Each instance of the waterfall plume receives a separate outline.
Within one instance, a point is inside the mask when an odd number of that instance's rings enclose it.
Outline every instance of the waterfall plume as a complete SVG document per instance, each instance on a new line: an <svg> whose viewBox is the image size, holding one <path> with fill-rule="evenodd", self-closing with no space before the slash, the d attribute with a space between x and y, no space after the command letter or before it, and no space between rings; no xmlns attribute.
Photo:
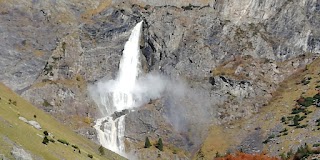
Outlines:
<svg viewBox="0 0 320 160"><path fill-rule="evenodd" d="M97 132L98 139L101 145L121 155L123 155L125 151L125 148L123 140L125 128L125 114L117 117L111 115L115 113L115 112L119 112L125 109L132 109L135 105L135 100L133 92L135 87L137 78L140 71L140 46L139 44L143 21L141 21L134 27L129 38L124 47L123 55L122 56L119 67L119 71L116 79L105 82L98 82L96 87L97 91L91 94L94 100L97 104L101 111L103 115L103 117L97 120L94 127Z"/></svg>

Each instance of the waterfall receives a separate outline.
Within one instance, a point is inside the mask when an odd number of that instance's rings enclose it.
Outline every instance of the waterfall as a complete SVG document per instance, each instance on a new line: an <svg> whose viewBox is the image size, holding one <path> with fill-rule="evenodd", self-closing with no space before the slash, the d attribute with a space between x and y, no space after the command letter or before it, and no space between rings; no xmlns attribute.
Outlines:
<svg viewBox="0 0 320 160"><path fill-rule="evenodd" d="M143 21L141 21L134 27L129 38L124 47L123 55L122 56L119 67L119 72L116 80L112 80L106 85L102 84L100 88L98 83L98 99L94 99L98 105L104 115L104 117L97 120L94 127L97 132L98 139L101 145L121 155L125 153L124 137L125 127L125 114L121 114L117 116L112 115L116 112L118 113L125 109L129 109L134 107L135 103L135 99L133 93L137 78L140 71L140 63L139 59L140 53L140 47L139 43L140 39L142 25Z"/></svg>

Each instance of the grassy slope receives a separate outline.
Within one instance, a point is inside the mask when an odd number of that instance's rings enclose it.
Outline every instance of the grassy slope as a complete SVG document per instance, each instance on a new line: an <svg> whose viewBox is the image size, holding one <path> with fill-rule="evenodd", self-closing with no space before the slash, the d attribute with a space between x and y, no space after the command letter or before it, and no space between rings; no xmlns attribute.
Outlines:
<svg viewBox="0 0 320 160"><path fill-rule="evenodd" d="M93 155L94 159L124 159L111 151L105 151L105 156L103 157L99 156L98 145L83 137L78 135L42 111L33 106L28 102L20 97L8 88L2 84L0 84L0 138L0 154L4 154L7 158L13 158L10 154L11 149L14 144L20 146L37 157L40 157L44 159L90 159L86 156L89 154ZM54 135L55 143L50 143L47 145L42 144L42 135L45 130ZM38 130L18 119L19 115L26 118L28 120L34 120L40 123L42 130ZM63 139L69 142L69 147L58 142L57 139ZM81 151L81 155L71 147L71 144L77 145ZM17 102L17 105L9 104L9 99ZM33 118L35 114L37 118Z"/></svg>
<svg viewBox="0 0 320 160"><path fill-rule="evenodd" d="M212 126L211 130L201 149L205 159L212 159L218 151L220 153L225 153L227 149L240 143L240 139L244 137L239 138L240 133L248 132L254 129L247 127L249 126L260 126L265 137L267 134L276 124L280 124L281 117L286 116L293 116L290 114L292 109L296 104L295 100L297 100L301 95L305 97L312 96L318 92L314 89L319 84L320 76L320 70L319 66L320 62L320 57L311 64L307 66L307 70L300 71L296 73L290 77L280 85L279 89L273 94L274 96L271 102L266 106L261 109L259 113L254 116L247 119L240 120L230 125L220 126ZM299 135L305 135L314 134L319 135L319 133L309 133L310 130L314 128L314 126L308 126L307 129L298 129L292 128L285 126L289 131L289 136L282 136L277 139L282 142L280 144L284 152L289 150L294 145L300 145L299 141L293 141L285 138L289 137L293 139ZM309 118L314 116L315 110L319 110L319 108L309 107L308 110L313 111L306 119L300 123L303 123L311 119ZM312 77L311 81L308 85L296 84L301 82L304 77ZM267 153L273 146L268 144L263 146Z"/></svg>

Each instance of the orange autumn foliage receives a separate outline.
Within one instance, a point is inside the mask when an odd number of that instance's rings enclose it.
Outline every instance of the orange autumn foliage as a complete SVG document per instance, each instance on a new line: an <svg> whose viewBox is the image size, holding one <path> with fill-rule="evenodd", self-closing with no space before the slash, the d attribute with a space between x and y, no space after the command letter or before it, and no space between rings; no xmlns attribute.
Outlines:
<svg viewBox="0 0 320 160"><path fill-rule="evenodd" d="M223 157L215 158L215 160L281 160L278 158L274 157L270 157L264 154L249 154L238 152L240 153L236 153L236 155L232 155L230 154Z"/></svg>

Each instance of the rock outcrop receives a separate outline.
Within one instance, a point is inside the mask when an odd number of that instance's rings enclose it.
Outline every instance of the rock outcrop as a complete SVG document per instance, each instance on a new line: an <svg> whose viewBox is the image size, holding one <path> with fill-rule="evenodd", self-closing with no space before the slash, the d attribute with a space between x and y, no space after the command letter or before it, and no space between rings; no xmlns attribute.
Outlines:
<svg viewBox="0 0 320 160"><path fill-rule="evenodd" d="M24 122L30 125L39 130L41 130L42 129L40 124L38 122L31 120L29 121L25 118L20 116L19 119Z"/></svg>
<svg viewBox="0 0 320 160"><path fill-rule="evenodd" d="M11 151L12 156L17 160L32 160L32 159L31 155L24 150L24 149L16 147L17 146L14 146Z"/></svg>

